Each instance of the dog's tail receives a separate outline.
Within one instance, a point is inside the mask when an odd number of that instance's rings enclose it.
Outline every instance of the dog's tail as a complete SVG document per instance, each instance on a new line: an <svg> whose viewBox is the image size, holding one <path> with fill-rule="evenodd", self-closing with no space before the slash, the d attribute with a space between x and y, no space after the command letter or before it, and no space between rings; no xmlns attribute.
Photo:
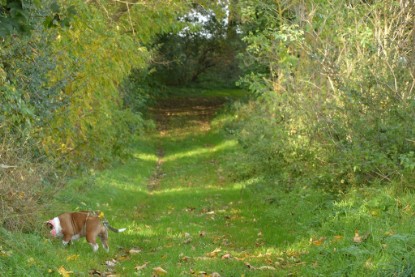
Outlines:
<svg viewBox="0 0 415 277"><path fill-rule="evenodd" d="M127 229L125 228L118 229L111 226L110 225L108 221L106 220L104 220L103 223L104 226L108 229L112 231L118 233L123 232Z"/></svg>

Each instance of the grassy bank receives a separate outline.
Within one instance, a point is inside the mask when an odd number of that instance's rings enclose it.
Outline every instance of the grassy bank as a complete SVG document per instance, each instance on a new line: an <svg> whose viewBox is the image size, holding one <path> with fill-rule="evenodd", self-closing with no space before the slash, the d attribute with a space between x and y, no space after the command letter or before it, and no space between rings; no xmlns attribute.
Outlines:
<svg viewBox="0 0 415 277"><path fill-rule="evenodd" d="M42 228L32 233L12 234L1 230L0 243L0 276L42 276L49 275L78 276L114 274L121 276L149 276L153 274L171 276L286 276L290 274L298 276L409 276L415 272L413 251L415 246L413 193L399 192L392 187L371 187L351 188L347 191L335 192L308 186L286 186L271 176L255 176L241 180L233 169L238 161L239 144L223 132L223 125L232 119L232 114L223 113L217 116L216 111L224 107L223 96L233 96L231 91L215 91L208 95L190 97L186 95L161 100L151 111L158 124L157 130L138 141L131 160L125 164L100 172L94 172L71 182L55 197L55 201L45 213L45 220L67 210L101 210L114 227L128 227L127 231L120 234L110 233L110 252L106 253L102 248L94 254L83 238L65 249L59 240L50 238Z"/></svg>

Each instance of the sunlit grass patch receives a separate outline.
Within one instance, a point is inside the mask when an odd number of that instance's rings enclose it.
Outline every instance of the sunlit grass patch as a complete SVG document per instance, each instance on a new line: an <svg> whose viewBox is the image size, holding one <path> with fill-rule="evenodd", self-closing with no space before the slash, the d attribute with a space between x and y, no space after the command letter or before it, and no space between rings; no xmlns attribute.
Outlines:
<svg viewBox="0 0 415 277"><path fill-rule="evenodd" d="M167 155L164 157L164 161L168 162L169 161L174 161L178 159L185 158L191 158L200 155L209 154L213 154L214 152L231 149L237 145L237 142L234 140L227 140L222 142L215 145L202 147L200 148L184 152L179 153L175 153L171 155Z"/></svg>

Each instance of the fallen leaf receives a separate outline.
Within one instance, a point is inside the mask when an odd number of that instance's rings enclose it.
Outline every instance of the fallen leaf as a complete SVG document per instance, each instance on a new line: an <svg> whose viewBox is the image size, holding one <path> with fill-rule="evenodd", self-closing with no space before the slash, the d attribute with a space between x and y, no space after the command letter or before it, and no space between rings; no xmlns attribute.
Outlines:
<svg viewBox="0 0 415 277"><path fill-rule="evenodd" d="M206 256L211 257L215 257L217 256L220 251L221 253L221 248L217 248L211 252L206 254Z"/></svg>
<svg viewBox="0 0 415 277"><path fill-rule="evenodd" d="M66 258L67 261L73 261L78 259L79 257L79 255L77 254L73 254L75 255L71 255Z"/></svg>
<svg viewBox="0 0 415 277"><path fill-rule="evenodd" d="M224 254L221 258L222 260L231 258L231 254L227 253L228 254Z"/></svg>
<svg viewBox="0 0 415 277"><path fill-rule="evenodd" d="M89 271L89 275L96 276L101 276L102 275L101 272L95 269L93 269Z"/></svg>
<svg viewBox="0 0 415 277"><path fill-rule="evenodd" d="M196 208L192 207L189 207L184 210L187 212L191 212L195 211Z"/></svg>
<svg viewBox="0 0 415 277"><path fill-rule="evenodd" d="M194 259L198 261L208 261L213 259L213 257L201 256L203 257L195 257Z"/></svg>
<svg viewBox="0 0 415 277"><path fill-rule="evenodd" d="M115 267L115 266L117 262L115 259L111 259L113 260L109 260L104 263L109 267Z"/></svg>
<svg viewBox="0 0 415 277"><path fill-rule="evenodd" d="M185 240L184 241L185 244L190 244L188 243L192 242L192 238L190 234L189 233L185 233L184 236Z"/></svg>
<svg viewBox="0 0 415 277"><path fill-rule="evenodd" d="M370 232L368 232L363 235L359 235L359 233L357 229L355 231L355 236L354 234L353 241L356 243L361 243L367 240L370 235Z"/></svg>
<svg viewBox="0 0 415 277"><path fill-rule="evenodd" d="M159 276L167 274L168 272L159 266L160 267L157 267L153 268L153 273L155 276Z"/></svg>
<svg viewBox="0 0 415 277"><path fill-rule="evenodd" d="M72 271L68 271L62 266L58 269L58 273L62 276L65 277L69 277L71 273L72 275L73 273Z"/></svg>
<svg viewBox="0 0 415 277"><path fill-rule="evenodd" d="M221 277L221 275L219 273L215 272L214 272L209 276L214 277Z"/></svg>
<svg viewBox="0 0 415 277"><path fill-rule="evenodd" d="M135 269L137 271L138 271L142 270L146 268L148 264L148 262L145 262L144 264L140 266L136 266Z"/></svg>
<svg viewBox="0 0 415 277"><path fill-rule="evenodd" d="M262 266L256 269L260 270L276 270L276 268L271 266Z"/></svg>
<svg viewBox="0 0 415 277"><path fill-rule="evenodd" d="M130 257L126 254L118 257L117 256L117 261L124 261L130 259Z"/></svg>
<svg viewBox="0 0 415 277"><path fill-rule="evenodd" d="M343 239L343 236L339 235L335 235L337 236L334 236L335 241L338 241Z"/></svg>
<svg viewBox="0 0 415 277"><path fill-rule="evenodd" d="M186 262L190 260L190 257L186 256L185 256L180 259L185 262Z"/></svg>
<svg viewBox="0 0 415 277"><path fill-rule="evenodd" d="M317 240L316 240L312 238L311 237L310 242L314 245L319 246L324 242L326 238L325 237L321 237Z"/></svg>
<svg viewBox="0 0 415 277"><path fill-rule="evenodd" d="M136 248L133 248L129 250L128 253L131 254L137 254L141 252L141 250Z"/></svg>
<svg viewBox="0 0 415 277"><path fill-rule="evenodd" d="M254 269L256 268L252 266L248 263L245 263L245 267L246 266L250 269Z"/></svg>
<svg viewBox="0 0 415 277"><path fill-rule="evenodd" d="M204 231L200 231L199 234L200 237L202 237L206 236L206 232Z"/></svg>

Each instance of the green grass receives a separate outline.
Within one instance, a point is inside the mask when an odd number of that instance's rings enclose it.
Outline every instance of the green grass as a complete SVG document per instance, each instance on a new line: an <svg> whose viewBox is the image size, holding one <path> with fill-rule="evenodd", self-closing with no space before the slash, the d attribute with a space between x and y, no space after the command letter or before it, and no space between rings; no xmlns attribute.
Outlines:
<svg viewBox="0 0 415 277"><path fill-rule="evenodd" d="M412 192L398 192L392 185L388 188L379 186L356 188L336 193L309 186L284 186L271 176L254 176L250 179L240 180L232 170L240 150L236 141L224 135L222 125L233 116L223 114L209 123L209 118L192 115L192 110L186 109L186 113L163 111L168 117L163 120L161 129L138 141L133 153L134 158L125 164L100 172L91 171L89 175L71 181L59 195L44 216L46 220L64 211L80 209L102 210L113 226L129 228L126 232L119 234L110 233L110 252L106 253L101 247L97 253L93 253L84 238L67 248L62 247L60 240L51 239L43 229L27 234L9 233L3 230L0 234L0 276L57 276L60 268L73 272L75 276L87 276L89 271L110 272L123 276L152 276L153 268L160 267L167 271L167 276L199 276L202 271L211 274L216 272L223 276L286 276L290 274L300 276L411 276L415 271L415 251L414 196ZM355 229L362 235L369 234L362 243L354 242ZM108 267L104 262L116 260L116 267ZM222 92L211 92L215 95Z"/></svg>

